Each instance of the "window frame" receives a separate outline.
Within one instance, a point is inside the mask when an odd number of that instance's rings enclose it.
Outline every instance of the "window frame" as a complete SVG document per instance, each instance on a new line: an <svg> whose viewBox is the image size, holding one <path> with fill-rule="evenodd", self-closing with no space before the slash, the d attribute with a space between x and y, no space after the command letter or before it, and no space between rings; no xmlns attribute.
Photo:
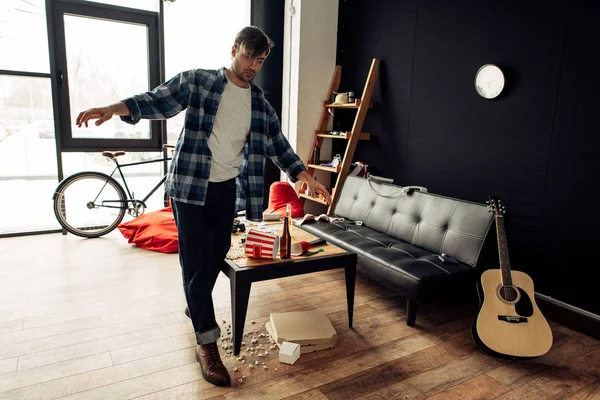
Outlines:
<svg viewBox="0 0 600 400"><path fill-rule="evenodd" d="M57 143L60 152L91 152L112 149L119 149L131 151L161 151L164 137L164 121L150 121L150 139L107 139L73 138L71 125L65 33L63 16L66 14L141 25L146 25L148 34L148 65L149 91L162 83L162 77L164 68L161 61L162 46L161 33L162 27L160 12L155 12L78 0L47 0L47 10L49 29L50 61L55 124Z"/></svg>

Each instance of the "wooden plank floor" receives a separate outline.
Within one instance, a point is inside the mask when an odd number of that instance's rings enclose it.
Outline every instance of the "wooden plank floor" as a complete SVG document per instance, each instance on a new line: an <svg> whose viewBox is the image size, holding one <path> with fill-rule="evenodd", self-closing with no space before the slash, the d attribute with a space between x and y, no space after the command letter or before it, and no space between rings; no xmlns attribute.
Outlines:
<svg viewBox="0 0 600 400"><path fill-rule="evenodd" d="M550 352L543 357L525 362L511 362L495 359L481 353L474 345L470 335L470 325L476 308L469 304L439 304L423 307L414 328L406 326L404 299L364 278L357 280L354 329L348 329L343 271L332 271L254 284L252 289L246 331L266 332L262 325L271 313L319 307L326 311L339 335L339 344L333 349L303 355L295 365L279 364L275 349L264 357L246 354L246 364L241 364L232 356L223 356L224 361L234 379L231 388L218 388L204 381L194 358L194 338L191 324L183 312L185 306L177 255L156 253L130 246L116 231L104 238L89 240L59 234L0 239L0 398L5 399L275 399L398 399L402 398L465 399L600 399L600 342L551 321L555 342ZM230 323L229 281L221 275L214 292L218 322ZM249 369L248 364L256 360L268 366Z"/></svg>

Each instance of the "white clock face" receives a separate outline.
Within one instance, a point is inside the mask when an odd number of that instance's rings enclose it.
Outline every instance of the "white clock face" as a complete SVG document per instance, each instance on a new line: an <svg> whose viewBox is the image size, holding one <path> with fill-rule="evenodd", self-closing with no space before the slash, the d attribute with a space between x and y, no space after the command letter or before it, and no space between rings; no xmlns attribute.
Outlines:
<svg viewBox="0 0 600 400"><path fill-rule="evenodd" d="M491 64L483 65L476 74L475 83L476 90L479 95L487 99L491 99L496 97L500 94L504 87L505 81L502 71L496 66Z"/></svg>

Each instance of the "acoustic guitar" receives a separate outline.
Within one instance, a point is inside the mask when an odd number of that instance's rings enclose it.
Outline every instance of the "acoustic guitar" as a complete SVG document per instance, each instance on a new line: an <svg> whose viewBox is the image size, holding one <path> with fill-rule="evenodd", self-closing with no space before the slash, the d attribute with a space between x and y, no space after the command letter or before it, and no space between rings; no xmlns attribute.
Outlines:
<svg viewBox="0 0 600 400"><path fill-rule="evenodd" d="M552 332L547 321L540 311L535 301L534 285L532 279L524 272L511 270L510 266L503 215L505 211L500 199L490 196L488 203L489 212L494 212L497 232L500 269L491 269L484 271L477 285L479 300L479 309L472 328L472 333L474 341L481 350L495 357L511 359L526 359L541 356L549 351L553 342Z"/></svg>

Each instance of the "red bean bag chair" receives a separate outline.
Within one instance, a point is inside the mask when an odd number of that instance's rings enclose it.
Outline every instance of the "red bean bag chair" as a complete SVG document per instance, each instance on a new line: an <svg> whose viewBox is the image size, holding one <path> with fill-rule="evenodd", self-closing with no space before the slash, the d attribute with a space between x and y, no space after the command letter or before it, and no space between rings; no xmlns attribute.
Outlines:
<svg viewBox="0 0 600 400"><path fill-rule="evenodd" d="M155 251L166 253L178 253L178 234L171 207L167 207L157 211L147 213L127 222L121 223L118 228L122 234L129 242L137 245L138 247Z"/></svg>
<svg viewBox="0 0 600 400"><path fill-rule="evenodd" d="M289 202L291 205L291 214L292 218L300 218L305 215L302 203L296 193L294 187L287 182L278 181L271 184L270 188L268 208L263 212L268 213L279 213L282 217L285 216L286 206Z"/></svg>

